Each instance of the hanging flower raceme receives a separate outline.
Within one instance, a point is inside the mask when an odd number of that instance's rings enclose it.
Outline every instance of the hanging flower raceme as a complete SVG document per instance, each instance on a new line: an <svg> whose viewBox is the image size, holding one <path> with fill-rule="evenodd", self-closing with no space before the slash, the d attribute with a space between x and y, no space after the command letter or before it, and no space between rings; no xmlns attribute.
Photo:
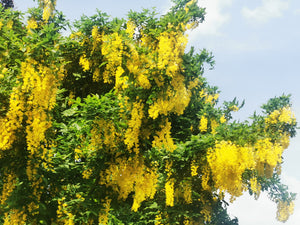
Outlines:
<svg viewBox="0 0 300 225"><path fill-rule="evenodd" d="M39 0L40 7L43 9L43 20L47 22L52 15L56 5L56 0Z"/></svg>
<svg viewBox="0 0 300 225"><path fill-rule="evenodd" d="M254 154L251 148L247 147L238 146L230 142L226 141L220 141L222 142L217 142L215 148L210 150L208 153L207 160L212 172L213 179L215 183L215 187L219 188L221 192L222 191L226 191L233 196L240 196L245 189L242 182L242 175L246 169L254 169L255 165Z"/></svg>
<svg viewBox="0 0 300 225"><path fill-rule="evenodd" d="M115 164L111 164L111 166L102 174L103 178L102 184L104 184L109 187L111 186L114 190L118 192L119 198L125 200L130 193L134 192L132 210L137 211L143 201L147 199L152 199L156 191L157 180L158 176L156 173L154 168L151 169L146 167L138 158L134 158L126 159L118 158Z"/></svg>

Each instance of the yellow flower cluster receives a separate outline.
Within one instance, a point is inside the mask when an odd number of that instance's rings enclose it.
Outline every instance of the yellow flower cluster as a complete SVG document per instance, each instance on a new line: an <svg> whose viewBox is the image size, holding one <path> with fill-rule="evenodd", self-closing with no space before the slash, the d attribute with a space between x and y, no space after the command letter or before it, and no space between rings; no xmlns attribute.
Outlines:
<svg viewBox="0 0 300 225"><path fill-rule="evenodd" d="M56 1L57 0L39 0L41 6L42 4L43 8L43 20L47 22L52 14L53 10L55 9Z"/></svg>
<svg viewBox="0 0 300 225"><path fill-rule="evenodd" d="M110 207L111 199L110 199L107 197L106 196L104 203L103 202L104 209L102 211L104 212L100 212L99 215L98 220L99 224L106 225L108 222L108 216L110 209Z"/></svg>
<svg viewBox="0 0 300 225"><path fill-rule="evenodd" d="M164 148L169 151L173 152L176 148L176 145L175 145L171 136L171 122L167 121L169 120L167 118L164 125L161 125L161 130L156 132L156 136L154 136L154 139L152 143L152 147L160 149Z"/></svg>
<svg viewBox="0 0 300 225"><path fill-rule="evenodd" d="M216 94L212 95L206 95L205 98L205 103L211 103L209 104L215 103L218 98L219 98L219 94Z"/></svg>
<svg viewBox="0 0 300 225"><path fill-rule="evenodd" d="M136 26L135 25L133 22L134 21L128 21L127 24L126 33L128 33L129 37L133 37L133 34L134 36Z"/></svg>
<svg viewBox="0 0 300 225"><path fill-rule="evenodd" d="M95 152L100 150L103 151L108 151L113 152L118 149L116 144L119 143L119 135L117 132L113 122L108 120L102 119L101 119L99 120L94 121L94 126L92 130L91 131L91 137L89 147L85 150L85 154L88 154L84 157L91 157Z"/></svg>
<svg viewBox="0 0 300 225"><path fill-rule="evenodd" d="M7 27L8 29L12 29L14 22L13 24L13 20L9 20L7 23Z"/></svg>
<svg viewBox="0 0 300 225"><path fill-rule="evenodd" d="M193 202L192 197L192 182L190 180L186 180L182 182L183 196L184 199L187 204L191 204Z"/></svg>
<svg viewBox="0 0 300 225"><path fill-rule="evenodd" d="M174 182L175 182L174 178L170 178L172 174L172 162L167 161L166 163L165 170L166 174L167 172L167 179L165 183L165 190L166 202L166 206L174 206Z"/></svg>
<svg viewBox="0 0 300 225"><path fill-rule="evenodd" d="M214 119L212 119L211 122L211 132L212 134L216 134L217 133L216 128L219 126L218 122Z"/></svg>
<svg viewBox="0 0 300 225"><path fill-rule="evenodd" d="M127 147L130 152L132 148L135 147L134 150L137 154L139 151L139 141L140 131L142 123L142 120L144 116L143 111L143 104L140 102L137 102L133 103L133 108L131 112L131 118L129 122L128 121L128 126L127 130L125 134L125 139L124 141L127 146Z"/></svg>
<svg viewBox="0 0 300 225"><path fill-rule="evenodd" d="M162 214L160 213L156 215L155 220L155 225L162 225L161 221L162 219Z"/></svg>
<svg viewBox="0 0 300 225"><path fill-rule="evenodd" d="M244 188L242 182L242 175L245 169L253 169L255 166L254 155L250 148L238 146L228 141L222 141L216 143L215 149L208 152L207 160L211 169L212 174L215 185L221 192L226 191L233 196L240 196Z"/></svg>
<svg viewBox="0 0 300 225"><path fill-rule="evenodd" d="M0 204L3 205L5 204L5 202L13 191L15 187L16 181L16 177L13 173L7 174L5 173L3 176L3 186L2 191Z"/></svg>
<svg viewBox="0 0 300 225"><path fill-rule="evenodd" d="M144 73L139 73L138 78L137 76L137 80L139 84L139 85L145 89L150 89L151 87L151 83L150 83L148 78L147 75L143 74Z"/></svg>
<svg viewBox="0 0 300 225"><path fill-rule="evenodd" d="M196 161L194 159L191 163L191 176L197 176L198 174L197 169L198 171L199 165L196 165Z"/></svg>
<svg viewBox="0 0 300 225"><path fill-rule="evenodd" d="M206 117L205 116L201 116L199 127L200 132L206 132L207 131L207 127L208 121Z"/></svg>
<svg viewBox="0 0 300 225"><path fill-rule="evenodd" d="M57 200L58 201L58 205L57 212L58 218L60 218L64 216L66 213L67 215L67 209L66 211L67 204L63 201L65 201L65 197L62 198Z"/></svg>
<svg viewBox="0 0 300 225"><path fill-rule="evenodd" d="M122 90L127 88L128 86L128 76L125 76L124 73L125 72L123 68L120 66L118 67L117 68L117 69L115 73L115 88L118 90Z"/></svg>
<svg viewBox="0 0 300 225"><path fill-rule="evenodd" d="M158 44L158 65L157 65L159 70L166 70L166 72L167 76L174 77L172 76L180 71L180 66L182 62L182 57L181 57L184 53L185 47L187 43L187 37L182 33L172 31L170 32L165 32L161 33L159 38L158 39L159 43Z"/></svg>
<svg viewBox="0 0 300 225"><path fill-rule="evenodd" d="M90 68L90 61L87 59L85 54L84 54L80 57L79 64L82 66L83 70L84 71L88 71Z"/></svg>
<svg viewBox="0 0 300 225"><path fill-rule="evenodd" d="M5 217L3 225L13 225L11 224L25 225L26 223L26 221L27 215L23 213L24 212L16 209L14 209L9 212L10 213L5 213Z"/></svg>
<svg viewBox="0 0 300 225"><path fill-rule="evenodd" d="M89 178L92 174L93 170L92 172L92 169L88 169L84 170L82 174L84 179L89 179Z"/></svg>
<svg viewBox="0 0 300 225"><path fill-rule="evenodd" d="M264 175L268 177L271 177L275 168L281 163L281 159L284 148L282 142L272 142L268 137L257 141L253 147L245 146L239 146L227 141L216 142L215 148L210 150L208 153L207 159L215 185L221 192L226 191L233 196L240 196L245 189L245 186L242 182L242 174L246 169L253 170L257 170L259 175ZM250 179L251 190L258 196L260 192L260 184L257 183L257 179L254 177Z"/></svg>
<svg viewBox="0 0 300 225"><path fill-rule="evenodd" d="M32 18L27 21L27 26L26 27L29 33L31 33L31 29L36 29L38 26L37 21L36 23L35 19Z"/></svg>
<svg viewBox="0 0 300 225"><path fill-rule="evenodd" d="M155 65L153 57L151 54L142 53L138 52L135 45L133 45L129 44L130 54L127 55L128 58L126 64L128 70L130 74L132 74L136 80L135 86L140 86L144 88L145 89L149 89L151 88L151 84L148 78L151 74L150 70L156 67L155 66Z"/></svg>
<svg viewBox="0 0 300 225"><path fill-rule="evenodd" d="M258 197L259 197L261 189L261 185L258 183L257 178L254 177L250 179L251 190L254 192L256 200Z"/></svg>
<svg viewBox="0 0 300 225"><path fill-rule="evenodd" d="M149 199L153 199L156 192L156 184L158 176L158 175L148 169L148 172L139 172L144 175L141 175L141 179L137 179L135 183L135 190L134 201L132 206L132 210L135 211L137 211L140 206L141 202L149 198ZM144 184L148 182L150 184Z"/></svg>
<svg viewBox="0 0 300 225"><path fill-rule="evenodd" d="M282 222L286 222L291 214L293 214L294 208L294 202L288 202L280 200L279 200L277 204L277 219Z"/></svg>
<svg viewBox="0 0 300 225"><path fill-rule="evenodd" d="M28 204L27 208L29 213L33 215L38 214L37 210L39 209L39 205L38 205L34 202L32 202Z"/></svg>
<svg viewBox="0 0 300 225"><path fill-rule="evenodd" d="M67 214L68 218L64 220L64 224L67 225L75 225L74 221L75 217L72 213L69 213Z"/></svg>
<svg viewBox="0 0 300 225"><path fill-rule="evenodd" d="M103 79L105 83L111 83L116 75L117 69L122 65L123 45L123 41L121 36L117 33L112 33L114 34L107 35L103 35L102 40L103 42L101 48L102 55L104 56L104 60L107 62L104 73L103 74ZM120 73L118 76L120 77Z"/></svg>
<svg viewBox="0 0 300 225"><path fill-rule="evenodd" d="M191 91L187 89L184 83L184 77L180 74L174 74L174 75L171 82L171 87L167 90L167 94L161 93L154 103L149 107L149 111L148 112L150 117L154 119L158 117L160 114L164 115L168 115L171 111L179 115L183 114L183 113L185 109L188 105L190 101Z"/></svg>
<svg viewBox="0 0 300 225"><path fill-rule="evenodd" d="M220 123L225 123L226 121L225 115L222 115L220 119Z"/></svg>
<svg viewBox="0 0 300 225"><path fill-rule="evenodd" d="M290 141L290 137L286 134L285 134L281 136L279 140L280 145L284 148L282 149L287 149L289 145Z"/></svg>
<svg viewBox="0 0 300 225"><path fill-rule="evenodd" d="M186 4L186 5L184 9L185 9L185 10L187 14L189 10L189 6L196 2L196 0L191 0L187 3Z"/></svg>
<svg viewBox="0 0 300 225"><path fill-rule="evenodd" d="M14 134L17 129L21 127L22 122L24 114L24 98L19 88L14 88L12 93L10 97L10 107L8 112L4 118L0 118L0 125L1 129L0 138L0 148L1 150L5 150L10 148L15 139L15 134Z"/></svg>
<svg viewBox="0 0 300 225"><path fill-rule="evenodd" d="M53 109L56 101L56 95L58 88L58 84L64 75L62 67L51 65L46 66L38 63L32 59L28 58L21 63L20 74L18 75L19 83L11 92L9 104L9 109L5 117L0 119L0 124L2 128L0 135L0 146L1 150L7 150L11 147L15 139L15 132L20 129L24 129L26 136L26 148L29 154L27 159L26 174L31 184L33 200L39 201L43 191L42 180L42 176L37 176L37 169L41 166L48 170L48 164L52 159L53 153L51 149L53 145L45 140L45 133L51 126L51 117L49 112ZM29 213L36 214L39 206L32 201L27 207ZM3 191L7 193L2 198L5 202L9 190L15 186L10 182L6 182L11 186L8 190L5 185ZM13 214L8 214L6 220L11 221L19 214L15 213ZM22 224L13 222L12 224Z"/></svg>
<svg viewBox="0 0 300 225"><path fill-rule="evenodd" d="M159 37L157 46L153 46L153 51L158 53L158 57L152 59L148 57L147 65L150 65L149 69L157 71L151 75L157 86L162 87L166 85L166 82L170 82L169 88L164 89L163 87L161 93L157 96L159 96L149 108L148 112L150 117L154 119L161 115L168 115L171 111L179 115L182 114L189 103L191 94L191 89L194 88L195 84L199 84L196 82L192 82L187 86L185 83L185 79L181 72L182 70L182 57L186 44L186 38L182 32L169 31L161 33ZM154 61L157 64L153 64ZM145 84L144 86L150 86Z"/></svg>
<svg viewBox="0 0 300 225"><path fill-rule="evenodd" d="M22 91L26 93L30 93L27 103L27 108L26 113L28 126L26 127L27 139L27 147L29 151L33 154L37 150L39 145L45 138L45 131L52 126L51 124L48 112L49 110L53 109L56 101L56 94L58 89L57 84L64 76L62 68L56 68L52 66L47 67L42 65L38 65L34 60L28 60L27 62L23 62L21 66L21 73L23 80Z"/></svg>
<svg viewBox="0 0 300 225"><path fill-rule="evenodd" d="M174 206L174 179L169 179L165 184L165 188L166 202L166 206Z"/></svg>
<svg viewBox="0 0 300 225"><path fill-rule="evenodd" d="M76 224L74 222L75 217L72 213L68 211L68 204L64 201L66 200L64 196L63 198L59 199L58 200L58 206L57 213L58 221L65 225L72 225Z"/></svg>
<svg viewBox="0 0 300 225"><path fill-rule="evenodd" d="M266 163L273 168L279 163L281 163L281 157L284 150L284 148L278 143L272 143L270 139L269 138L265 138L267 139L259 140L254 146L257 151L255 152L257 163Z"/></svg>
<svg viewBox="0 0 300 225"><path fill-rule="evenodd" d="M201 183L203 190L211 190L211 188L208 183L209 181L210 175L210 171L208 167L209 166L204 166L204 168L202 170Z"/></svg>
<svg viewBox="0 0 300 225"><path fill-rule="evenodd" d="M130 193L134 192L132 210L137 211L140 205L144 200L153 198L156 192L156 188L158 175L155 172L155 170L147 168L141 160L136 157L127 159L123 158L118 158L115 164L112 163L108 169L106 170L105 174L102 174L103 178L103 185L110 186L117 192L120 199L126 199Z"/></svg>
<svg viewBox="0 0 300 225"><path fill-rule="evenodd" d="M202 99L203 97L205 101L205 103L210 104L215 104L215 103L219 97L219 94L218 93L214 94L209 94L206 89L202 89L199 93L199 95Z"/></svg>
<svg viewBox="0 0 300 225"><path fill-rule="evenodd" d="M95 43L99 42L98 41L97 37L98 38L99 38L99 34L97 26L93 26L92 31L92 36L94 40ZM94 47L93 49L95 49Z"/></svg>
<svg viewBox="0 0 300 225"><path fill-rule="evenodd" d="M200 212L204 217L204 221L206 222L210 222L211 220L212 212L212 208L209 202L205 202L203 206L203 208Z"/></svg>
<svg viewBox="0 0 300 225"><path fill-rule="evenodd" d="M234 106L230 107L230 110L235 111L235 112L239 110L239 107L235 106L237 105L232 105Z"/></svg>
<svg viewBox="0 0 300 225"><path fill-rule="evenodd" d="M265 118L266 125L267 124L275 124L279 122L281 123L294 124L296 121L295 116L291 110L290 107L283 107L282 109L273 111L269 116Z"/></svg>

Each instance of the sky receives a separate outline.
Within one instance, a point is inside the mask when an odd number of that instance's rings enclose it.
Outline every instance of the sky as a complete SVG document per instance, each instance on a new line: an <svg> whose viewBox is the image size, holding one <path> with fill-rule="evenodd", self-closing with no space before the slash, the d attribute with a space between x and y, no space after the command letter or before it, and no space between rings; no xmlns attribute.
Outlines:
<svg viewBox="0 0 300 225"><path fill-rule="evenodd" d="M267 102L270 98L284 94L291 94L293 107L296 117L300 121L300 76L299 72L300 48L300 31L299 27L300 15L300 0L254 0L250 1L230 0L199 0L199 5L206 8L206 17L203 24L189 34L189 46L194 46L199 50L205 48L213 53L216 63L214 70L207 70L204 75L212 85L218 86L221 92L220 101L228 101L236 97L241 101L245 100L245 106L234 115L236 119L245 120L255 111L259 113L261 105ZM144 8L156 7L159 14L164 14L171 6L171 2L167 0L87 0L83 1L75 0L57 0L57 9L62 10L69 20L79 19L82 14L89 16L95 14L96 8L114 17L126 17L128 10L140 11ZM229 207L229 211L232 216L237 216L241 225L275 225L284 224L275 220L276 214L276 205L263 194L257 201L246 195L239 198ZM289 147L284 154L284 163L282 169L282 181L289 186L291 191L299 194L295 204L295 212L284 225L295 225L300 224L300 142L300 134L292 139ZM37 5L31 0L15 0L15 7L24 12L27 8Z"/></svg>

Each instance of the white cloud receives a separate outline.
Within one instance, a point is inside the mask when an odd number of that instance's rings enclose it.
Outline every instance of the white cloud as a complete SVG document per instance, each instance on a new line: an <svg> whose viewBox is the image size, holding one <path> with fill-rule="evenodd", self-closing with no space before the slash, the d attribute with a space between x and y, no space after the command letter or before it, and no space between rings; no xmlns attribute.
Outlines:
<svg viewBox="0 0 300 225"><path fill-rule="evenodd" d="M246 7L245 6L242 10L242 15L247 19L252 22L265 23L269 21L270 19L280 17L282 16L284 10L287 10L289 7L289 3L285 0L262 0L262 5L254 9L250 9Z"/></svg>
<svg viewBox="0 0 300 225"><path fill-rule="evenodd" d="M223 25L229 20L230 16L228 13L224 13L224 9L232 4L233 0L199 0L198 3L200 7L206 8L206 13L204 22L198 26L198 28L191 32L190 37L192 38L196 36L199 37L199 35L207 35L212 36L221 35L220 28Z"/></svg>

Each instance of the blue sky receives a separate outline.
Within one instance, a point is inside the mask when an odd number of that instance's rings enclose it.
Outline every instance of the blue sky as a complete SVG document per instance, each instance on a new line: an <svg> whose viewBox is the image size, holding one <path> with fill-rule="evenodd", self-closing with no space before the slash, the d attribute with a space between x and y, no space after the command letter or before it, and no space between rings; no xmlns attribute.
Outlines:
<svg viewBox="0 0 300 225"><path fill-rule="evenodd" d="M217 85L221 91L220 100L231 100L236 96L240 101L245 100L245 106L235 115L237 119L244 120L255 111L259 112L260 108L269 98L283 94L292 94L293 107L296 117L300 121L300 76L299 72L300 50L300 31L299 27L300 15L300 2L296 0L255 0L249 1L227 0L199 0L199 5L205 7L207 12L206 21L195 30L189 34L190 39L189 44L199 49L205 48L213 52L216 62L215 69L204 73L211 85ZM96 12L96 8L114 17L125 17L127 12L131 9L137 11L146 8L156 7L158 12L164 14L172 4L167 0L132 0L128 1L120 0L87 0L83 1L75 0L57 0L57 8L65 13L66 17L72 20L77 19L82 15L92 15ZM263 194L257 202L246 195L234 201L228 210L240 219L240 225L272 225L283 224L275 220L276 210L276 205L270 201ZM292 140L290 146L284 154L284 162L282 176L284 182L290 186L290 190L299 193L294 214L285 225L294 225L299 224L300 218L300 162L300 135ZM17 9L24 11L29 7L36 6L32 0L15 0L15 5Z"/></svg>

